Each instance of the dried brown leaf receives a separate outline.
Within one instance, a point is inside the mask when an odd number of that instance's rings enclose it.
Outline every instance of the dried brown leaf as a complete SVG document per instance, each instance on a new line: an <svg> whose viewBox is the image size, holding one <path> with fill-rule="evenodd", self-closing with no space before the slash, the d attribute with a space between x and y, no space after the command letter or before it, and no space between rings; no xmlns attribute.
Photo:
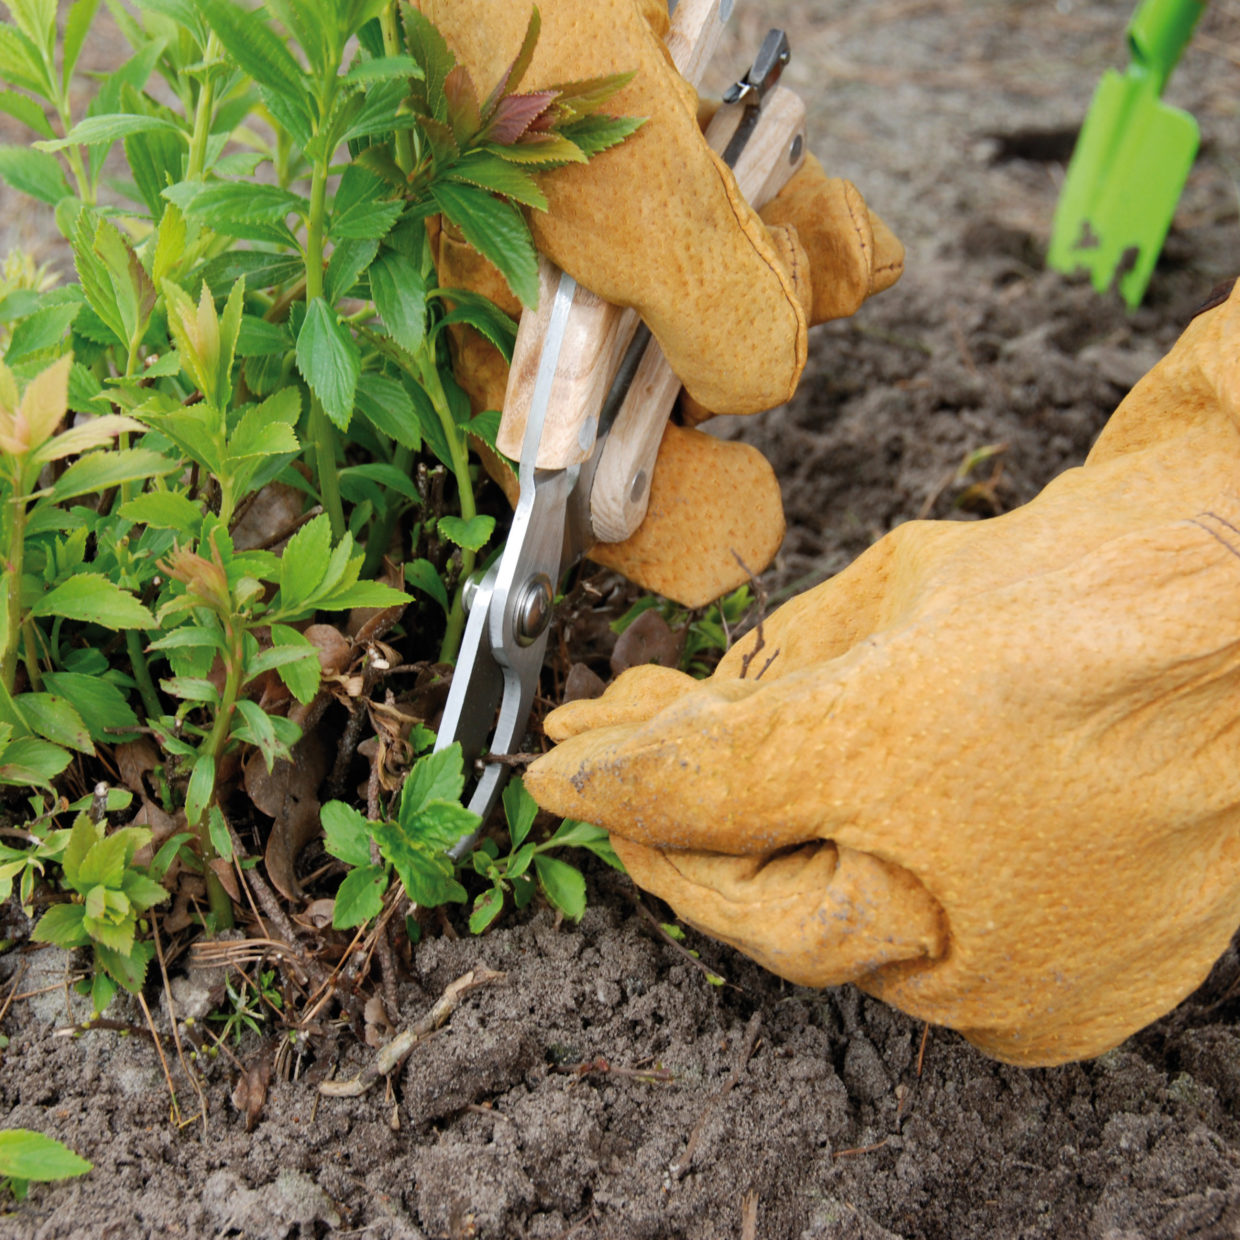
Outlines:
<svg viewBox="0 0 1240 1240"><path fill-rule="evenodd" d="M244 1069L231 1094L231 1100L236 1109L245 1116L245 1129L247 1133L253 1131L265 1103L272 1076L272 1056L270 1047L265 1047L251 1063Z"/></svg>
<svg viewBox="0 0 1240 1240"><path fill-rule="evenodd" d="M631 667L652 664L668 667L677 667L683 644L682 635L673 632L661 614L652 608L640 614L621 634L612 653L610 664L613 674L617 675Z"/></svg>

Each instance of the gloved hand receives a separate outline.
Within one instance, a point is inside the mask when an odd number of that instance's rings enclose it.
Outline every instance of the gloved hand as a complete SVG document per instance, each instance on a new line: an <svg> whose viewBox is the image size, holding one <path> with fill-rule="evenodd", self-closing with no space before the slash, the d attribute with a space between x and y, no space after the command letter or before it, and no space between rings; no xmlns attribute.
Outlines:
<svg viewBox="0 0 1240 1240"><path fill-rule="evenodd" d="M869 294L890 286L902 271L903 249L848 182L830 179L812 159L759 217L739 196L734 179L700 136L696 94L674 70L663 42L669 25L665 0L540 0L541 34L522 90L632 70L636 77L609 104L610 112L649 118L635 136L584 165L565 166L540 178L550 208L529 218L538 248L586 287L613 303L636 308L653 332L693 401L692 422L715 413L752 413L790 398L805 362L807 325L853 312ZM691 605L707 602L748 577L733 552L755 573L770 562L783 536L783 518L777 480L755 449L670 427L653 478L649 515L633 539L597 548L591 555L649 588ZM499 79L520 46L532 6L528 1L499 4L492 0L418 0L483 90ZM483 291L514 316L520 309L495 269L446 229L435 237L441 284ZM476 408L501 408L507 371L500 355L475 332L458 331L458 370Z"/></svg>
<svg viewBox="0 0 1240 1240"><path fill-rule="evenodd" d="M525 784L546 809L604 825L635 881L668 901L680 916L797 984L824 986L850 982L924 1020L953 1027L989 1054L1015 1064L1044 1065L1097 1055L1169 1009L1202 981L1240 921L1240 291L1193 321L1173 350L1123 401L1083 467L1066 472L1024 508L979 524L911 522L892 531L837 577L784 606L734 649L704 684L656 666L626 671L600 700L561 706L545 722L558 747L530 767Z"/></svg>

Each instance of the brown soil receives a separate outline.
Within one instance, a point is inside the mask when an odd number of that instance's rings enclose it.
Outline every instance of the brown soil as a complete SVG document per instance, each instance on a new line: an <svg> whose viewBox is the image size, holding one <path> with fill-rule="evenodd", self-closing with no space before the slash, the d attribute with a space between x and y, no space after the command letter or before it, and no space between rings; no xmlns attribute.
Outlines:
<svg viewBox="0 0 1240 1240"><path fill-rule="evenodd" d="M374 1055L347 1030L327 1025L314 1037L297 1080L276 1079L252 1133L229 1100L237 1071L222 1058L208 1068L206 1122L170 1123L167 1090L150 1041L99 1031L75 1040L54 1035L67 1022L61 954L25 952L0 957L0 986L46 992L7 1007L0 1093L6 1124L59 1135L97 1164L86 1179L32 1189L29 1200L0 1221L3 1237L472 1237L758 1237L776 1240L1231 1237L1240 1232L1240 959L1233 948L1201 991L1167 1017L1098 1061L1046 1071L996 1066L946 1030L930 1030L848 988L820 993L787 986L728 950L690 934L687 943L726 984L713 986L695 960L656 935L626 880L590 867L590 908L580 926L556 925L545 910L505 919L481 940L435 933L419 945L401 995L403 1023L422 1017L453 978L485 965L505 978L475 990L393 1078L359 1099L319 1097L319 1080L353 1075ZM795 48L789 79L808 96L816 148L830 168L855 180L910 247L905 280L851 321L820 330L802 392L791 407L736 428L771 455L785 486L790 531L771 588L791 591L834 572L893 524L921 515L974 520L1025 501L1062 468L1078 463L1124 391L1168 347L1210 288L1240 268L1240 3L1215 0L1168 93L1200 119L1206 141L1145 306L1135 314L1041 268L1064 157L1102 67L1118 60L1128 4L1007 0L771 0L738 14L727 58L739 69L767 25L784 24ZM211 978L177 983L184 1003L210 990ZM250 1065L272 1050L252 1037L237 1052ZM196 1110L195 1094L173 1062L183 1110ZM987 446L995 449L963 479L961 461ZM113 1015L139 1026L142 1012L119 1002Z"/></svg>

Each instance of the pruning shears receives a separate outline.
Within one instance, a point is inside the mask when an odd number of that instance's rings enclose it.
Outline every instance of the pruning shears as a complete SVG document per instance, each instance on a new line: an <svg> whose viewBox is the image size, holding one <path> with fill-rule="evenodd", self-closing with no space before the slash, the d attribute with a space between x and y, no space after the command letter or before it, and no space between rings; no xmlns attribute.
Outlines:
<svg viewBox="0 0 1240 1240"><path fill-rule="evenodd" d="M501 760L521 747L539 681L558 587L565 574L599 541L621 541L635 531L645 515L655 457L680 384L636 312L606 303L543 258L538 309L521 317L498 440L501 450L519 461L519 498L503 553L470 589L468 621L439 732L437 750L459 741L472 782L468 807L485 820L498 799L510 767ZM742 193L757 207L773 197L805 160L804 103L778 81L790 53L784 32L771 30L746 75L730 89L704 136L732 169ZM713 51L732 6L731 0L678 0L666 42L678 71L695 85ZM452 849L457 858L474 845L472 836Z"/></svg>

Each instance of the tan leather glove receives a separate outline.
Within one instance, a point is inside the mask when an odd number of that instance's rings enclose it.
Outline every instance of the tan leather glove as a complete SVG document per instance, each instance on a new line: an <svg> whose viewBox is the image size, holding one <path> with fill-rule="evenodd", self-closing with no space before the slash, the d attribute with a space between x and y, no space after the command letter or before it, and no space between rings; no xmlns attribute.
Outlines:
<svg viewBox="0 0 1240 1240"><path fill-rule="evenodd" d="M547 732L562 743L528 770L527 786L546 809L605 825L636 882L666 899L682 917L796 983L820 986L851 981L916 1017L955 1028L988 1053L1015 1064L1046 1065L1099 1054L1169 1009L1201 982L1240 921L1240 291L1194 320L1172 352L1124 400L1083 467L1065 473L1026 507L980 524L909 522L890 533L837 577L786 605L732 652L704 684L654 666L625 672L600 700L564 705L547 719Z"/></svg>
<svg viewBox="0 0 1240 1240"><path fill-rule="evenodd" d="M631 70L637 75L608 105L613 113L649 118L635 136L586 164L561 168L540 179L550 208L529 218L538 247L585 286L612 303L635 307L650 327L693 401L690 421L715 413L753 413L790 398L805 362L808 325L854 311L867 296L894 283L902 269L903 249L848 182L830 179L812 159L759 217L740 196L730 172L701 139L695 93L674 70L663 42L669 24L665 0L541 0L542 33L522 90ZM708 601L747 579L733 552L755 573L768 564L783 537L783 518L777 482L766 461L752 448L670 428L653 480L650 511L641 530L625 543L600 546L593 555L647 587L693 606ZM420 0L419 7L434 22L483 90L499 79L520 45L532 7L528 0ZM445 229L436 239L441 283L481 290L514 315L520 309L495 270ZM459 369L476 408L501 408L507 372L501 356L475 332L458 332Z"/></svg>

